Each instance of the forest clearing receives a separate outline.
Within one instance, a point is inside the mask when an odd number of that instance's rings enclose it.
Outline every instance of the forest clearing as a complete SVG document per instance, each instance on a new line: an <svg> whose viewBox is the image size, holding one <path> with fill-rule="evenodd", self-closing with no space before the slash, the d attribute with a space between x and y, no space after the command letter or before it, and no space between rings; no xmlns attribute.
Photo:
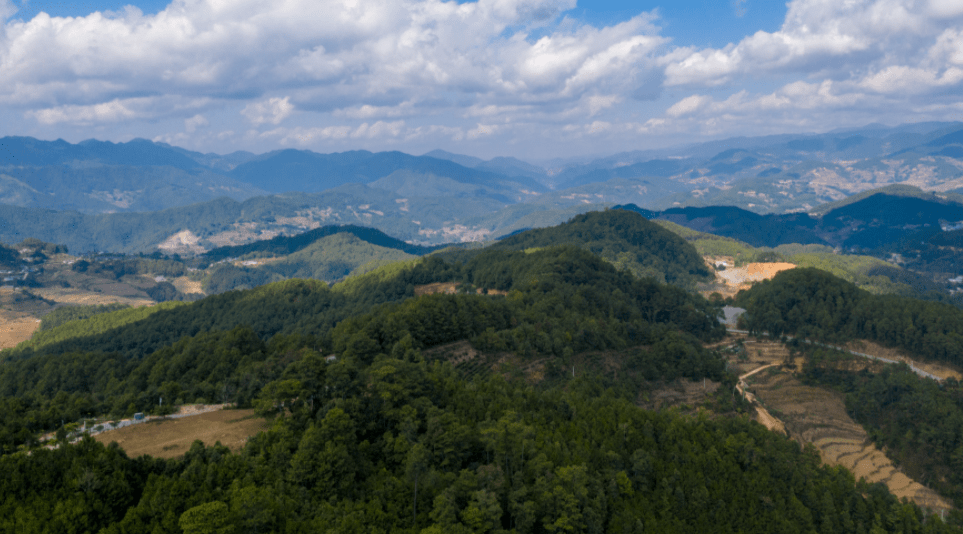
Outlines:
<svg viewBox="0 0 963 534"><path fill-rule="evenodd" d="M154 457L171 458L182 455L188 451L195 440L200 440L208 446L218 442L236 452L242 448L249 438L268 428L266 420L255 415L254 410L221 409L180 418L164 418L101 433L93 437L98 441L105 444L115 442L132 458L146 454Z"/></svg>
<svg viewBox="0 0 963 534"><path fill-rule="evenodd" d="M22 315L4 311L0 311L0 350L13 347L21 342L30 338L40 325L40 319L27 315Z"/></svg>

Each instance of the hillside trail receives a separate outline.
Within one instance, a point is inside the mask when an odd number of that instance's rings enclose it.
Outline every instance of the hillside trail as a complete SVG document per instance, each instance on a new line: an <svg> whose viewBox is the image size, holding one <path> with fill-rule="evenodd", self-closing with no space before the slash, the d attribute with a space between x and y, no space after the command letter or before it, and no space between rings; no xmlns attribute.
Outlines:
<svg viewBox="0 0 963 534"><path fill-rule="evenodd" d="M846 410L843 395L826 389L804 385L792 373L792 368L799 369L802 363L800 358L791 361L788 349L781 343L770 341L760 341L742 337L747 359L729 361L740 372L739 389L757 407L756 419L768 428L780 431L803 444L812 443L826 464L842 466L850 470L857 479L863 478L870 483L882 482L899 498L905 497L919 505L937 512L953 509L951 503L932 490L915 481L900 471L884 453L876 448L863 428L850 417Z"/></svg>
<svg viewBox="0 0 963 534"><path fill-rule="evenodd" d="M772 431L788 435L783 422L770 414L754 394L746 391L746 386L745 379L763 370L779 365L780 364L767 364L739 376L739 381L736 387L737 391L745 398L754 405L756 412L756 420Z"/></svg>

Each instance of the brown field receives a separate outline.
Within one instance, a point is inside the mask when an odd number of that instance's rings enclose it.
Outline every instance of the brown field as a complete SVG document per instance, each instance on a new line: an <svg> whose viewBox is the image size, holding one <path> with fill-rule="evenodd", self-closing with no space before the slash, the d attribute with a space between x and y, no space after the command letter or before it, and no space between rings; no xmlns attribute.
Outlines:
<svg viewBox="0 0 963 534"><path fill-rule="evenodd" d="M921 506L936 510L951 509L951 504L930 489L914 481L896 468L883 452L875 448L864 429L850 417L846 410L843 395L829 390L804 385L792 375L791 370L800 363L794 360L788 371L782 364L788 360L789 352L781 343L766 341L751 341L743 339L749 361L737 364L738 369L757 369L761 365L770 367L745 377L747 388L769 411L757 413L757 419L770 428L781 424L790 437L802 443L812 443L819 451L824 462L831 465L841 465L853 472L857 479L864 478L871 483L882 482L898 497L906 497Z"/></svg>
<svg viewBox="0 0 963 534"><path fill-rule="evenodd" d="M0 312L0 350L13 347L22 342L30 338L39 327L40 319L26 315L20 315L8 312Z"/></svg>
<svg viewBox="0 0 963 534"><path fill-rule="evenodd" d="M255 415L253 410L219 410L193 416L174 419L161 419L106 432L93 436L98 441L105 444L116 442L131 457L146 455L163 458L174 458L187 452L195 440L200 440L209 446L218 442L234 451L240 450L251 436L268 428L267 421Z"/></svg>
<svg viewBox="0 0 963 534"><path fill-rule="evenodd" d="M116 303L128 304L133 307L137 307L156 304L152 299L140 297L135 294L130 296L124 295L124 284L105 285L103 292L69 288L38 288L30 290L43 298L62 304L85 305L100 305ZM111 293L110 290L121 290L119 294Z"/></svg>

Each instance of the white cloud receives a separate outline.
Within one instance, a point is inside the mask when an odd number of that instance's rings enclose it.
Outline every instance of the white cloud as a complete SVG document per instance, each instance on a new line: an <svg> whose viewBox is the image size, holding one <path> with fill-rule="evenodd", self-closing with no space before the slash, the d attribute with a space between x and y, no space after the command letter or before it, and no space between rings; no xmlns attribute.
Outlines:
<svg viewBox="0 0 963 534"><path fill-rule="evenodd" d="M241 113L255 126L268 123L278 125L294 111L294 105L290 103L290 97L275 97L264 101L249 104L242 109Z"/></svg>
<svg viewBox="0 0 963 534"><path fill-rule="evenodd" d="M669 108L665 113L671 117L677 117L694 113L695 113L712 101L711 97L700 95L692 95L681 100Z"/></svg>
<svg viewBox="0 0 963 534"><path fill-rule="evenodd" d="M15 15L18 10L18 8L13 4L12 0L0 0L0 22L3 22Z"/></svg>
<svg viewBox="0 0 963 534"><path fill-rule="evenodd" d="M194 133L198 129L209 125L209 121L201 114L197 114L192 117L184 120L185 128L185 132L190 134Z"/></svg>
<svg viewBox="0 0 963 534"><path fill-rule="evenodd" d="M242 0L175 0L161 13L146 15L134 8L73 18L57 18L41 14L28 21L6 20L16 9L10 0L0 0L0 110L48 127L129 125L166 130L139 134L149 138L184 127L177 140L217 139L215 132L229 132L224 141L313 147L452 141L528 145L543 142L553 150L566 150L551 139L561 131L577 150L580 136L600 142L618 138L622 149L637 148L642 139L661 141L666 131L713 135L730 127L748 133L814 127L821 119L827 129L846 121L890 122L939 118L938 109L950 109L963 90L963 3L958 0L791 0L782 26L776 32L759 31L721 49L680 47L661 34L656 14L644 13L618 24L598 28L563 14L576 0L480 0L462 3L435 0L286 0L277 3ZM749 6L748 0L729 0L736 15Z"/></svg>
<svg viewBox="0 0 963 534"><path fill-rule="evenodd" d="M49 125L62 123L85 124L91 124L107 122L117 122L142 117L143 113L131 108L136 106L136 101L123 101L116 99L109 102L85 106L73 105L60 106L52 108L41 109L29 112L38 122ZM132 102L135 106L131 106Z"/></svg>
<svg viewBox="0 0 963 534"><path fill-rule="evenodd" d="M723 49L691 50L685 57L674 59L666 67L668 85L698 84L712 86L729 83L739 79L766 76L776 73L790 73L841 78L871 70L879 70L898 65L912 66L927 47L935 45L937 36L955 22L958 28L963 12L960 1L930 0L927 9L920 9L920 0L796 0L789 3L787 16L780 30L772 33L761 31Z"/></svg>
<svg viewBox="0 0 963 534"><path fill-rule="evenodd" d="M413 99L458 99L460 94L479 103L502 105L532 101L561 102L578 100L586 91L638 85L654 72L659 47L665 44L648 14L601 29L566 20L536 41L529 38L530 32L555 20L560 12L575 7L575 0L483 0L462 4L432 0L289 0L281 3L214 0L175 0L162 12L148 16L133 8L119 13L96 13L80 18L54 18L42 13L31 20L9 22L0 36L0 102L32 108L98 104L141 94L158 94L247 100L243 113L253 125L280 124L294 108L327 111L341 108L348 117L401 117ZM287 94L284 98L250 101L274 93Z"/></svg>

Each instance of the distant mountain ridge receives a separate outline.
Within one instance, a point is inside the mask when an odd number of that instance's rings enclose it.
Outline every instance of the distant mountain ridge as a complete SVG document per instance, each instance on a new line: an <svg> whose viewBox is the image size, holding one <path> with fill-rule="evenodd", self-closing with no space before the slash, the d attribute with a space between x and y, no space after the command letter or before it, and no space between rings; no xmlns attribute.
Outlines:
<svg viewBox="0 0 963 534"><path fill-rule="evenodd" d="M425 255L446 245L429 247L410 244L390 236L374 228L364 227L353 225L329 225L292 236L280 236L267 240L256 241L245 245L218 247L204 254L205 257L213 261L235 257L261 257L280 256L290 254L303 250L321 238L342 233L350 234L368 243L382 247L395 249L413 255Z"/></svg>
<svg viewBox="0 0 963 534"><path fill-rule="evenodd" d="M816 244L847 248L872 249L895 242L908 235L921 230L940 232L943 225L963 221L963 203L956 200L959 195L939 196L907 186L885 188L866 193L856 200L837 203L819 211L817 217L804 213L776 214L762 215L732 206L671 208L663 211L646 210L633 204L616 206L612 209L624 209L637 212L650 219L663 219L696 230L741 240L751 245L771 247L789 243Z"/></svg>

